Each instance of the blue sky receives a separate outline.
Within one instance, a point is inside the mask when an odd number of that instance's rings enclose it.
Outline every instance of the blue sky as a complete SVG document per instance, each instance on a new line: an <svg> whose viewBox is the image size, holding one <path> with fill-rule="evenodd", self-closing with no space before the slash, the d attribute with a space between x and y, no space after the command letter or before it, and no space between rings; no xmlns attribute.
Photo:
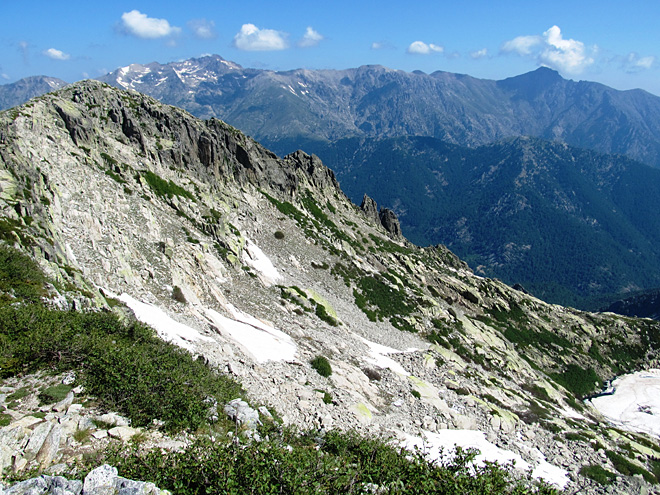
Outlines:
<svg viewBox="0 0 660 495"><path fill-rule="evenodd" d="M96 77L130 63L169 62L213 53L246 67L279 70L299 68L320 69L344 69L373 63L407 71L420 70L429 73L439 70L469 74L478 78L501 79L530 71L544 64L557 70L567 79L596 81L620 89L641 88L660 96L660 1L563 1L543 2L511 0L417 1L304 0L256 1L119 1L107 2L68 0L0 2L0 85L31 75L50 75L71 82L88 77Z"/></svg>

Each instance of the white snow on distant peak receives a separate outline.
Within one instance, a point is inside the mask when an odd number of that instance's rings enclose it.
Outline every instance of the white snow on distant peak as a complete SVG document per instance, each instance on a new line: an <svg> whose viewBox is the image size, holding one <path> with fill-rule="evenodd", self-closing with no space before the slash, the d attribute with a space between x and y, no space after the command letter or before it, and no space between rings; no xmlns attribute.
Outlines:
<svg viewBox="0 0 660 495"><path fill-rule="evenodd" d="M614 392L610 395L605 395L591 399L591 403L611 422L627 430L647 433L660 437L660 369L651 369L622 376L613 381L612 386Z"/></svg>
<svg viewBox="0 0 660 495"><path fill-rule="evenodd" d="M258 272L260 278L265 285L270 286L282 279L282 277L271 261L256 244L247 239L241 258L243 262Z"/></svg>
<svg viewBox="0 0 660 495"><path fill-rule="evenodd" d="M174 320L161 309L153 305L142 302L125 293L117 298L125 303L135 314L138 320L153 327L161 338L178 346L191 351L193 350L192 342L199 341L213 341L213 339L202 335L196 330L188 326Z"/></svg>
<svg viewBox="0 0 660 495"><path fill-rule="evenodd" d="M388 354L402 353L403 351L369 341L361 337L358 337L369 347L370 351L369 356L366 358L368 362L380 368L386 368L398 374L405 376L410 376L411 374L405 370L401 364L386 356Z"/></svg>
<svg viewBox="0 0 660 495"><path fill-rule="evenodd" d="M236 342L259 363L271 361L293 360L297 349L296 345L290 336L259 320L229 305L228 309L236 319L226 317L211 309L205 309L205 314L222 333Z"/></svg>
<svg viewBox="0 0 660 495"><path fill-rule="evenodd" d="M457 446L463 449L477 449L480 453L475 459L476 465L482 465L486 462L496 462L503 465L514 462L515 468L524 471L531 469L533 477L542 479L561 488L565 487L569 480L566 471L548 463L542 455L537 466L532 466L518 454L501 448L488 441L483 432L475 430L443 430L438 433L423 431L423 437L419 437L403 434L404 439L402 446L408 450L419 449L432 460L439 461L452 458Z"/></svg>

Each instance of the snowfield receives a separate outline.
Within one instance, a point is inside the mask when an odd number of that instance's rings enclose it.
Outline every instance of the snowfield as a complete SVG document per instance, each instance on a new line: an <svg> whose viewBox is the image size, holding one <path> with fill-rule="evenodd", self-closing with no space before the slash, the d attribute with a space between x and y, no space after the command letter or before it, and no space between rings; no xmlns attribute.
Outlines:
<svg viewBox="0 0 660 495"><path fill-rule="evenodd" d="M140 321L154 328L162 339L192 352L193 350L192 342L199 341L213 341L213 339L202 335L196 330L186 325L180 323L174 320L158 307L142 302L125 293L117 298L125 303L135 314L136 318Z"/></svg>
<svg viewBox="0 0 660 495"><path fill-rule="evenodd" d="M612 386L615 393L592 398L591 402L595 408L603 414L608 420L626 430L642 432L660 437L660 369L651 369L622 376L613 381Z"/></svg>

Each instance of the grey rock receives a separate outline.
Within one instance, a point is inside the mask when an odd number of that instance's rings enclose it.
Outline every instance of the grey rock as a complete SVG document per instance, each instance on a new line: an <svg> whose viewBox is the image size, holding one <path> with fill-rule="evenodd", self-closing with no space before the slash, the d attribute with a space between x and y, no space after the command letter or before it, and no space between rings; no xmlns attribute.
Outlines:
<svg viewBox="0 0 660 495"><path fill-rule="evenodd" d="M54 476L42 475L42 476L17 483L4 491L4 495L80 495L83 487L82 482L76 480L70 481L60 476Z"/></svg>
<svg viewBox="0 0 660 495"><path fill-rule="evenodd" d="M118 472L116 468L106 464L105 464L94 469L85 477L83 485L83 494L88 495L92 494L97 495L115 495L116 491L116 484L118 476Z"/></svg>
<svg viewBox="0 0 660 495"><path fill-rule="evenodd" d="M224 409L227 416L239 426L251 430L255 430L261 424L258 411L250 407L246 402L241 399L234 399L225 405Z"/></svg>
<svg viewBox="0 0 660 495"><path fill-rule="evenodd" d="M42 448L42 447L53 427L53 423L49 422L45 422L38 425L34 430L25 449L25 458L29 461L35 458Z"/></svg>
<svg viewBox="0 0 660 495"><path fill-rule="evenodd" d="M126 426L120 426L109 429L107 432L110 437L119 439L124 442L128 441L135 435L141 432L141 430L137 428L134 428Z"/></svg>
<svg viewBox="0 0 660 495"><path fill-rule="evenodd" d="M365 194L362 201L360 207L364 214L375 223L378 224L380 223L380 219L376 201L371 198Z"/></svg>
<svg viewBox="0 0 660 495"><path fill-rule="evenodd" d="M56 412L63 412L67 410L69 406L73 403L74 398L74 394L71 390L64 399L56 404L52 407L52 410Z"/></svg>
<svg viewBox="0 0 660 495"><path fill-rule="evenodd" d="M51 464L56 455L59 448L62 435L62 427L58 424L54 424L36 456L36 460L43 468Z"/></svg>
<svg viewBox="0 0 660 495"><path fill-rule="evenodd" d="M381 208L379 215L380 221L382 225L385 229L387 231L395 237L402 237L402 233L399 221L397 215L391 210L387 208Z"/></svg>

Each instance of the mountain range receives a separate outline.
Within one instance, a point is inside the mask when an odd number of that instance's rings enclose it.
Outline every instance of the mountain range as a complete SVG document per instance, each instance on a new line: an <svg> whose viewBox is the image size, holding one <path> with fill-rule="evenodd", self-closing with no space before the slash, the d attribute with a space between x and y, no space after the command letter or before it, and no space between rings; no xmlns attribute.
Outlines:
<svg viewBox="0 0 660 495"><path fill-rule="evenodd" d="M7 109L21 104L34 97L62 88L68 84L64 80L46 76L31 76L9 84L0 85L0 109Z"/></svg>
<svg viewBox="0 0 660 495"><path fill-rule="evenodd" d="M444 246L418 247L401 236L396 215L367 196L359 208L344 195L334 173L315 156L299 151L282 158L218 118L204 121L140 93L118 89L96 81L83 81L0 113L0 371L3 378L0 470L57 469L102 458L111 435L131 437L136 448L115 443L113 459L134 479L138 474L170 490L241 480L268 483L309 494L329 480L345 481L345 491L419 493L419 485L395 468L373 476L374 456L383 451L365 439L386 438L395 446L417 446L437 456L440 448L479 446L488 460L516 462L519 477L541 478L571 493L644 493L658 484L658 447L652 403L626 403L632 418L602 413L586 397L617 375L657 365L660 348L660 322L608 314L587 313L546 303L523 291L478 275ZM52 374L70 385L62 404L39 405ZM251 420L227 427L220 419L224 411L232 415L238 399L248 407ZM493 493L556 493L549 489L503 484L501 476ZM471 483L477 472L464 468L428 482ZM207 391L210 375L234 380L241 385ZM90 418L116 418L127 415L133 430ZM336 433L349 430L366 438L355 446ZM153 346L155 335L181 348L176 352ZM403 453L399 466L423 466ZM194 379L181 375L186 368L196 372ZM315 461L292 463L311 454ZM525 139L511 144L524 151ZM292 440L291 431L309 432Z"/></svg>
<svg viewBox="0 0 660 495"><path fill-rule="evenodd" d="M405 234L417 244L445 244L483 275L519 284L548 301L594 309L639 290L648 290L660 285L656 228L658 173L633 162L631 158L657 168L660 137L660 99L643 91L618 91L593 82L573 82L546 68L500 81L481 80L460 74L405 72L374 65L345 70L299 70L279 72L246 68L215 55L166 64L129 65L100 78L117 87L136 90L181 107L202 118L218 117L246 132L282 156L299 148L316 154L333 170L350 198L358 204L365 192L397 213ZM22 88L40 81L24 81Z"/></svg>
<svg viewBox="0 0 660 495"><path fill-rule="evenodd" d="M330 141L348 137L370 137L427 136L463 146L475 146L515 136L528 135L607 153L623 154L653 166L660 166L660 98L640 90L618 91L597 83L565 80L556 72L547 68L499 81L486 80L440 71L428 74L418 71L410 73L379 66L367 66L344 70L311 70L273 71L244 68L215 55L166 64L131 65L116 70L99 79L118 87L137 90L167 103L184 108L200 118L218 117L242 130L278 153L285 154L301 148L298 139Z"/></svg>

